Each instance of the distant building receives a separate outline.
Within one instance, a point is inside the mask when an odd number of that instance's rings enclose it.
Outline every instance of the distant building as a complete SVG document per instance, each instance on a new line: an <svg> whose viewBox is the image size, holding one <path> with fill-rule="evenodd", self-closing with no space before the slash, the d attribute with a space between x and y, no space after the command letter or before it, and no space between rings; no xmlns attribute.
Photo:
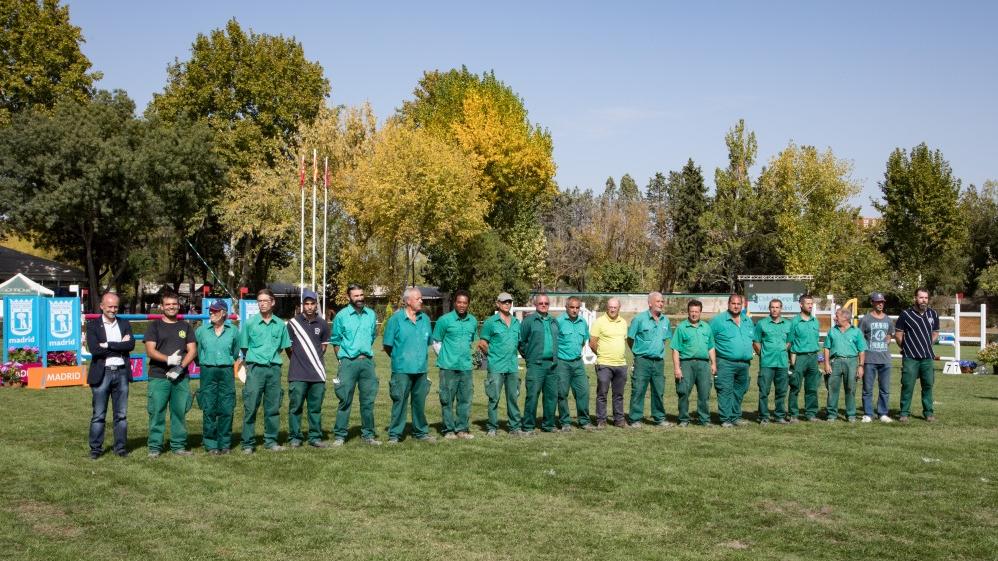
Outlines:
<svg viewBox="0 0 998 561"><path fill-rule="evenodd" d="M870 229L879 226L882 221L882 217L861 217L856 219L856 223L863 229Z"/></svg>

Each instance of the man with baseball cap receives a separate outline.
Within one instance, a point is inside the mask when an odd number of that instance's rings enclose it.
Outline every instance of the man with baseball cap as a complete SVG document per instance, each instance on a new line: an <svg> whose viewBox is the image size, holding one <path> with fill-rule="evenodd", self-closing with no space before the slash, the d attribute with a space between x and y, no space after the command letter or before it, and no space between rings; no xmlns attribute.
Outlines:
<svg viewBox="0 0 998 561"><path fill-rule="evenodd" d="M321 410L326 387L326 375L324 357L330 335L328 323L317 312L317 295L313 290L305 289L302 294L302 312L287 322L287 327L291 345L286 351L290 360L288 375L289 385L289 443L292 448L300 447L305 439L302 430L302 414L307 402L309 428L307 438L308 445L319 448L327 447L326 442L322 440L322 427Z"/></svg>
<svg viewBox="0 0 998 561"><path fill-rule="evenodd" d="M876 414L881 422L891 422L892 418L888 417L892 360L889 345L895 334L895 322L884 312L885 300L883 293L875 292L870 295L872 310L860 319L859 328L863 333L868 349L865 354L862 396L862 403L864 411L862 422L871 422L874 416L873 394L874 382L879 385Z"/></svg>
<svg viewBox="0 0 998 561"><path fill-rule="evenodd" d="M195 331L200 369L200 385L197 398L203 413L203 444L208 453L214 455L226 454L230 451L233 414L235 403L235 379L234 372L239 370L241 363L237 328L227 321L228 306L225 300L217 299L208 306L209 322L205 322Z"/></svg>
<svg viewBox="0 0 998 561"><path fill-rule="evenodd" d="M488 412L487 433L490 437L495 435L499 425L498 410L500 397L505 389L509 433L517 436L525 434L521 430L521 418L519 406L518 348L520 328L520 321L510 313L514 299L508 292L501 292L496 299L497 312L484 321L480 332L479 349L487 354L487 376L485 382L485 392L488 398Z"/></svg>

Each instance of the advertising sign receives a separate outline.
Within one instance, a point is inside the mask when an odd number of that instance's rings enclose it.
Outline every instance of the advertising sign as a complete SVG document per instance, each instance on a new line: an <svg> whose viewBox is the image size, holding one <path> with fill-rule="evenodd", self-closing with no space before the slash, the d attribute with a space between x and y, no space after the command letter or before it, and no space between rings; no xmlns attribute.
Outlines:
<svg viewBox="0 0 998 561"><path fill-rule="evenodd" d="M776 299L782 302L782 310L784 314L799 313L800 309L799 300L800 296L806 293L805 283L798 281L748 281L744 284L748 312L754 315L759 314L766 315L769 311L768 307L771 300Z"/></svg>
<svg viewBox="0 0 998 561"><path fill-rule="evenodd" d="M49 298L45 300L47 324L46 349L51 351L66 350L78 352L81 346L81 323L80 300L72 297L63 297L59 298Z"/></svg>
<svg viewBox="0 0 998 561"><path fill-rule="evenodd" d="M5 363L8 359L8 349L21 347L44 349L44 332L42 328L42 298L38 296L20 296L8 295L3 298L3 309L4 313L3 332L4 339L3 350L3 359Z"/></svg>
<svg viewBox="0 0 998 561"><path fill-rule="evenodd" d="M243 323L252 316L259 315L259 305L255 300L247 299L240 299L240 322Z"/></svg>

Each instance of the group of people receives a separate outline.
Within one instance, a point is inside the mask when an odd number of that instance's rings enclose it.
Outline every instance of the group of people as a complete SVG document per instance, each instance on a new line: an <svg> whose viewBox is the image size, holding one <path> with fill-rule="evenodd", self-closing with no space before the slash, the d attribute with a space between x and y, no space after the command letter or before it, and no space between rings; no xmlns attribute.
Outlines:
<svg viewBox="0 0 998 561"><path fill-rule="evenodd" d="M391 362L389 389L392 404L387 443L401 442L411 413L413 439L432 442L424 405L430 390L428 351L432 348L437 355L444 439L471 439L470 414L473 395L473 351L477 348L486 356L487 435L494 436L500 428L499 404L505 392L507 431L520 437L542 432L601 429L611 422L617 427L644 427L646 397L650 390L650 421L667 428L665 361L672 358L679 426L710 425L709 392L716 391L720 427L748 424L742 412L752 359L758 354L759 424L819 421L818 390L824 378L827 394L824 421L839 419L839 393L844 390L846 420L857 422L856 385L862 380L862 422L888 421L891 363L889 344L895 338L902 351L902 376L899 421L908 423L915 383L921 384L923 418L934 422L932 390L934 378L933 349L939 330L939 315L928 306L928 291L917 290L913 304L894 321L885 312L883 294L871 294L872 310L853 327L851 311L840 308L822 345L810 295L800 297L800 313L785 319L780 299L769 302L769 315L754 323L744 312L742 295L729 295L726 311L708 321L701 320L702 302L689 300L686 318L672 330L661 292L648 295L648 308L628 322L621 316L619 299L608 299L605 313L590 325L580 315L581 299L568 297L565 314L551 316L549 296L541 292L533 297L534 311L521 321L512 314L513 297L505 291L496 297L496 312L481 324L468 310L471 296L462 289L454 293L454 309L431 324L418 289L410 288L403 293L403 306L385 322L382 345ZM257 293L258 312L237 329L228 320L225 301L214 301L208 310L210 320L195 330L177 315L179 304L176 294L162 294L163 318L152 321L143 339L149 362L149 457L162 454L166 409L170 411L170 451L189 456L185 416L193 402L187 369L196 359L201 369L201 385L197 395L203 414L203 443L209 454L228 454L235 398L235 375L244 381L241 450L250 455L256 448L255 418L262 404L264 420L263 447L274 452L286 449L279 441L283 353L289 358L288 446L330 446L323 438L321 409L327 383L324 355L331 343L339 365L333 383L339 401L331 445L341 446L347 438L354 392L360 393L361 440L379 446L373 409L379 386L374 366L376 314L366 306L363 288L352 284L347 291L349 305L335 316L332 327L318 314L316 293L305 290L301 312L287 323L273 315L274 294L265 288ZM114 454L127 456L128 354L136 345L128 321L117 317L118 297L110 292L101 299L101 317L87 324L87 342L93 358L87 378L94 397L89 441L92 459L102 456L107 402L113 402ZM589 379L581 356L587 343L596 356L596 415L590 415ZM623 410L628 371L632 374L629 410ZM521 412L519 357L526 363ZM695 417L690 416L689 399L697 391ZM302 416L307 410L308 430L304 432ZM633 356L632 369L627 366L627 349ZM875 409L874 384L880 385Z"/></svg>

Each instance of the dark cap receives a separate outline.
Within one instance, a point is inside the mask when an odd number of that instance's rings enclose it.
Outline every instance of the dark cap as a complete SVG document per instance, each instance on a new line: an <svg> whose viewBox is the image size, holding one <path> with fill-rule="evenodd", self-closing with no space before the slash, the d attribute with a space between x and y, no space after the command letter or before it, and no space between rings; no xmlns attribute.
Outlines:
<svg viewBox="0 0 998 561"><path fill-rule="evenodd" d="M219 300L212 301L209 307L209 311L228 311L228 307L227 303L223 300Z"/></svg>
<svg viewBox="0 0 998 561"><path fill-rule="evenodd" d="M309 289L305 289L302 293L302 301L310 299L317 302L318 300L317 295L314 291Z"/></svg>
<svg viewBox="0 0 998 561"><path fill-rule="evenodd" d="M883 294L879 292L873 292L870 296L870 301L873 302L886 302L885 298Z"/></svg>

